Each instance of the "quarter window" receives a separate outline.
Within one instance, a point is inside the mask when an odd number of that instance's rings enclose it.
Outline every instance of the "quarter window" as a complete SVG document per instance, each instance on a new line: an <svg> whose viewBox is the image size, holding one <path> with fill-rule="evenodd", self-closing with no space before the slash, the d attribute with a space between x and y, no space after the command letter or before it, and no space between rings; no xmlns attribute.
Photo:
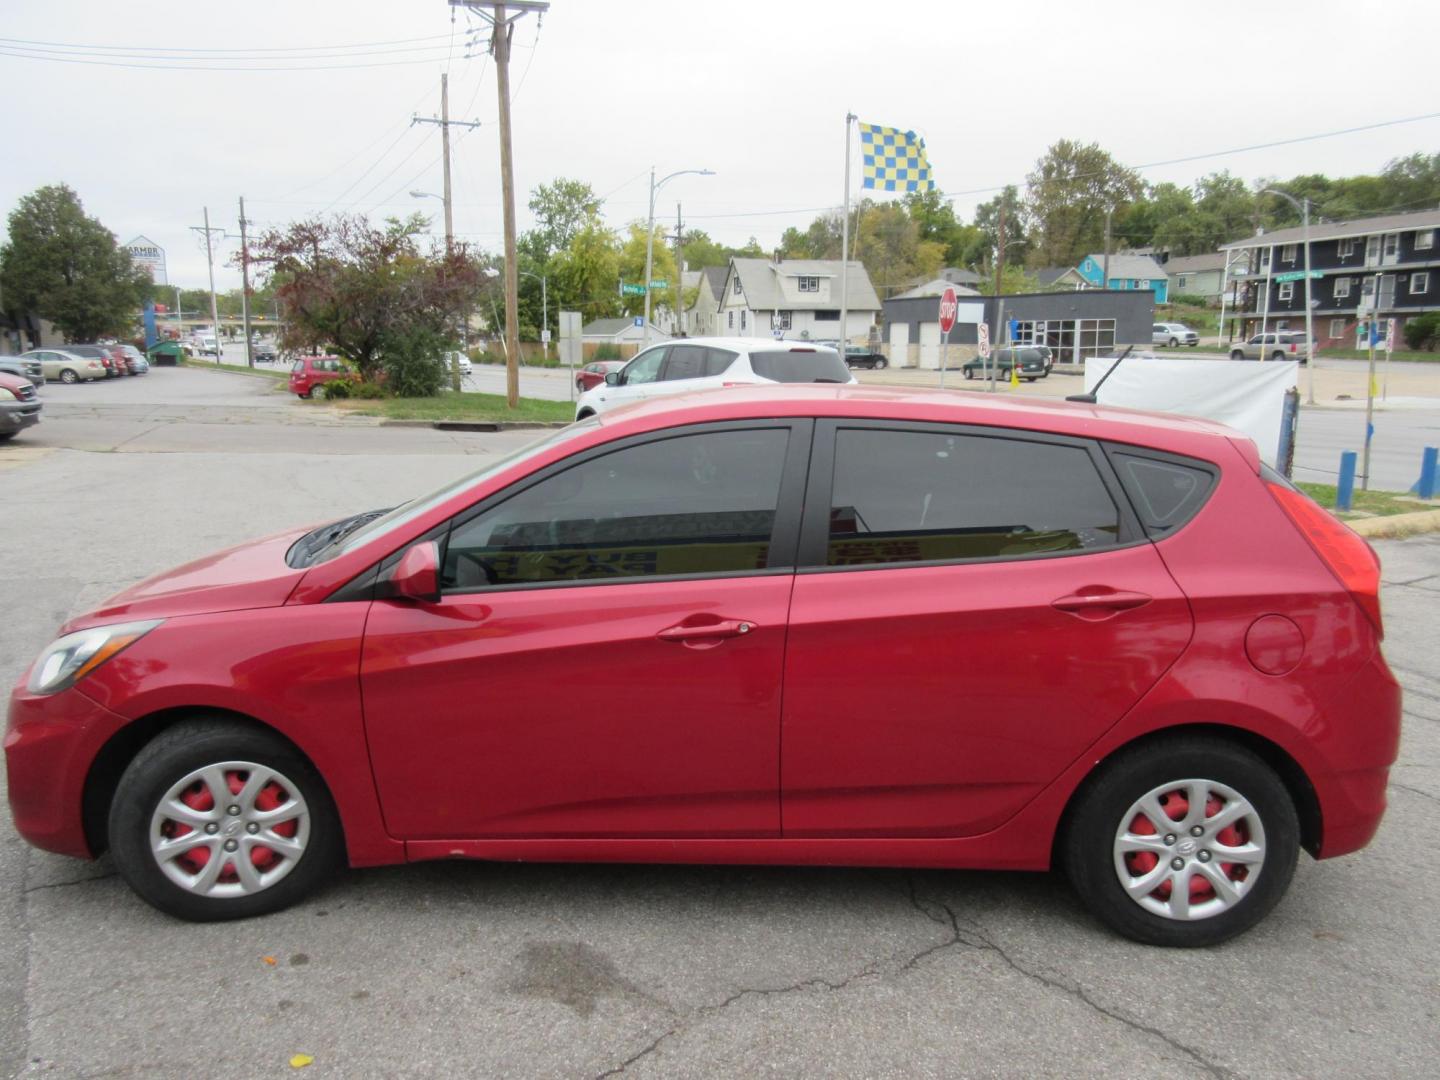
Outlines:
<svg viewBox="0 0 1440 1080"><path fill-rule="evenodd" d="M1204 501L1213 484L1214 476L1209 470L1200 467L1116 453L1114 459L1140 519L1152 537L1165 535L1190 518Z"/></svg>
<svg viewBox="0 0 1440 1080"><path fill-rule="evenodd" d="M837 432L827 564L839 566L985 558L1011 558L1044 553L1079 552L1117 545L1121 518L1088 452L1084 448L1008 438L874 429L843 429Z"/></svg>
<svg viewBox="0 0 1440 1080"><path fill-rule="evenodd" d="M788 429L769 428L704 433L657 440L592 458L545 479L454 529L447 544L443 573L444 588L455 591L501 586L762 570L767 564L789 434Z"/></svg>

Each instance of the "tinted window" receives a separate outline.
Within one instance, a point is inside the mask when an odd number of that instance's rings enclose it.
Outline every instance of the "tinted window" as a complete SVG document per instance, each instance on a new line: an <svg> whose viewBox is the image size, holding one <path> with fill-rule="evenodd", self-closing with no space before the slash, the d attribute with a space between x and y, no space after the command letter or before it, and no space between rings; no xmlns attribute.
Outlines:
<svg viewBox="0 0 1440 1080"><path fill-rule="evenodd" d="M704 346L684 345L670 346L661 377L665 381L671 381L704 377L706 373L707 350Z"/></svg>
<svg viewBox="0 0 1440 1080"><path fill-rule="evenodd" d="M710 347L706 349L707 356L706 363L706 376L716 376L722 374L731 366L738 354L722 349Z"/></svg>
<svg viewBox="0 0 1440 1080"><path fill-rule="evenodd" d="M783 383L801 383L810 382L843 383L848 382L850 377L848 369L836 351L826 349L811 351L774 351L752 352L750 356L751 367L756 374L764 378Z"/></svg>
<svg viewBox="0 0 1440 1080"><path fill-rule="evenodd" d="M444 585L461 591L486 586L750 570L766 567L789 432L784 429L756 429L682 436L629 447L576 465L540 482L454 529L449 540L444 565Z"/></svg>
<svg viewBox="0 0 1440 1080"><path fill-rule="evenodd" d="M1198 465L1191 466L1169 461L1132 456L1128 454L1114 454L1114 462L1142 522L1151 535L1164 535L1189 519L1204 502L1214 483L1214 475L1210 470Z"/></svg>
<svg viewBox="0 0 1440 1080"><path fill-rule="evenodd" d="M949 559L1014 557L1036 553L1093 550L1118 543L1119 515L1086 449L1008 438L854 429L837 432L827 563L834 566Z"/></svg>

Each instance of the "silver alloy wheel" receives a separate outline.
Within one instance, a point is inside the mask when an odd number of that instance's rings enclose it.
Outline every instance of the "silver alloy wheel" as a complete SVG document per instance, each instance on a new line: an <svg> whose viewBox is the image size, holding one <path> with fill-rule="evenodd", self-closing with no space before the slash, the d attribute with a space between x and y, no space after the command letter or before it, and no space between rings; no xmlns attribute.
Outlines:
<svg viewBox="0 0 1440 1080"><path fill-rule="evenodd" d="M276 884L298 866L310 837L311 813L297 786L279 772L254 762L224 761L194 770L170 787L151 814L150 847L159 869L175 884L196 895L223 899L255 894Z"/></svg>
<svg viewBox="0 0 1440 1080"><path fill-rule="evenodd" d="M1234 789L1212 780L1184 779L1161 784L1138 799L1122 817L1113 842L1114 866L1122 889L1142 908L1161 917L1184 921L1211 918L1235 907L1254 887L1263 868L1266 846L1263 824L1254 806Z"/></svg>

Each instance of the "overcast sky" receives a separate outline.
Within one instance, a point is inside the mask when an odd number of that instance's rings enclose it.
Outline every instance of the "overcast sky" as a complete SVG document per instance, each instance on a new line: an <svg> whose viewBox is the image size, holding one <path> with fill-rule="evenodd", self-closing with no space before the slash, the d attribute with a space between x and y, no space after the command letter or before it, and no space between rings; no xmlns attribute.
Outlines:
<svg viewBox="0 0 1440 1080"><path fill-rule="evenodd" d="M526 15L515 31L511 77L519 229L527 227L526 195L537 184L564 175L591 182L616 227L646 214L649 172L710 168L715 177L679 176L657 198L657 216L672 222L680 200L688 223L724 242L775 245L782 231L842 201L844 116L916 130L925 137L937 181L965 219L992 188L1022 180L1046 147L1058 138L1098 142L1125 164L1139 165L1440 112L1440 67L1431 62L1440 6L1392 0L1372 10L1329 0L1189 4L1037 2L933 2L556 0L542 21ZM208 204L213 224L238 232L238 195L255 222L279 223L323 211L430 212L440 233L439 201L411 199L409 190L441 191L440 130L409 118L439 112L439 74L449 68L451 117L482 122L474 133L455 132L453 159L456 234L495 249L502 239L495 67L485 54L483 22L438 0L267 0L117 4L98 0L6 0L0 30L0 70L6 88L0 210L43 183L66 182L123 243L142 233L166 249L171 283L204 285L204 245L191 230ZM1223 168L1245 178L1373 172L1398 155L1440 151L1440 118L1145 170L1147 180L1185 182ZM238 275L217 259L217 286L238 285ZM49 51L50 60L12 55L20 49Z"/></svg>

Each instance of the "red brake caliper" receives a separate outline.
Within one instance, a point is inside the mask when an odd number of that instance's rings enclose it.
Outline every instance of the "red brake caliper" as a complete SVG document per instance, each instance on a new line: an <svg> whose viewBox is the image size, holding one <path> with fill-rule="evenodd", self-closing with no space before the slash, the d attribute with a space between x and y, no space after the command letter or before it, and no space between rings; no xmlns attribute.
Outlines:
<svg viewBox="0 0 1440 1080"><path fill-rule="evenodd" d="M214 808L214 800L207 786L202 781L197 781L180 795L180 801L197 812L208 812ZM197 847L182 855L176 860L190 873L198 873L209 862L210 850L205 847ZM193 831L192 827L181 822L169 821L163 826L167 836L174 838L185 836Z"/></svg>
<svg viewBox="0 0 1440 1080"><path fill-rule="evenodd" d="M286 800L286 794L276 783L271 782L258 794L255 804L257 810L269 811L279 808ZM251 850L252 863L257 869L266 870L280 858L274 851L261 845L254 845ZM296 834L297 822L293 819L275 825L272 831L281 837L291 838Z"/></svg>

